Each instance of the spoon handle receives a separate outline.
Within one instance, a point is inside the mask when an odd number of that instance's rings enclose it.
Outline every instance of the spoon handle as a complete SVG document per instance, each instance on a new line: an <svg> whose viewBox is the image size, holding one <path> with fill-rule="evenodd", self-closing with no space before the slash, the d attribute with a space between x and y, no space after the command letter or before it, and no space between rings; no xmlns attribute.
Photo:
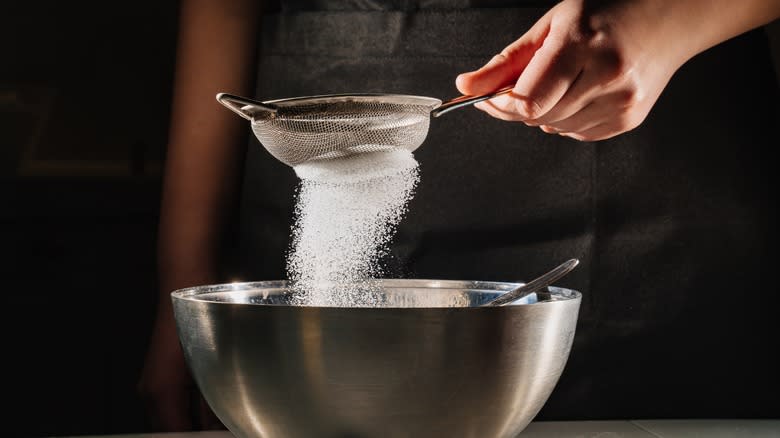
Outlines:
<svg viewBox="0 0 780 438"><path fill-rule="evenodd" d="M461 96L443 103L430 112L432 117L438 117L448 112L462 107L493 98L494 97L508 93L512 90L514 86L509 86L491 93L474 96Z"/></svg>
<svg viewBox="0 0 780 438"><path fill-rule="evenodd" d="M576 259L572 259L567 261L545 274L517 288L503 294L491 301L482 305L483 307L504 305L515 301L523 297L548 286L574 269L580 262Z"/></svg>

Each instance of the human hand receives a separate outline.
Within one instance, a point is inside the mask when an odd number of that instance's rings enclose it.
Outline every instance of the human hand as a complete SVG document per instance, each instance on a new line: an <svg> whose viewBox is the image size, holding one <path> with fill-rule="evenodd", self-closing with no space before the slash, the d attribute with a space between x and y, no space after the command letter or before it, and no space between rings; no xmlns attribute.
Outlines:
<svg viewBox="0 0 780 438"><path fill-rule="evenodd" d="M545 132L558 134L584 141L607 139L637 127L645 118L675 71L692 55L679 40L674 42L671 21L660 21L664 6L658 0L636 1L589 2L584 0L565 0L548 11L529 31L476 71L460 75L455 82L459 91L467 96L485 93L516 83L512 92L474 105L492 116L503 120L523 122L530 126L538 126ZM598 2L599 7L588 6Z"/></svg>
<svg viewBox="0 0 780 438"><path fill-rule="evenodd" d="M158 314L138 388L145 402L151 428L155 431L167 432L218 429L224 428L200 394L191 377L183 357L170 306L163 306Z"/></svg>

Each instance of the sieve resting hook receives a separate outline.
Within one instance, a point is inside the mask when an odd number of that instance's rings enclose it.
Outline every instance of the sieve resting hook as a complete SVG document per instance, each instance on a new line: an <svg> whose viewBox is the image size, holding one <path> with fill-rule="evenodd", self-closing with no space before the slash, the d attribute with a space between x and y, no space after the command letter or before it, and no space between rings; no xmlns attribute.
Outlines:
<svg viewBox="0 0 780 438"><path fill-rule="evenodd" d="M243 118L252 121L254 116L260 112L275 113L279 110L275 105L269 104L226 93L219 93L216 97L217 101L219 102L229 109Z"/></svg>

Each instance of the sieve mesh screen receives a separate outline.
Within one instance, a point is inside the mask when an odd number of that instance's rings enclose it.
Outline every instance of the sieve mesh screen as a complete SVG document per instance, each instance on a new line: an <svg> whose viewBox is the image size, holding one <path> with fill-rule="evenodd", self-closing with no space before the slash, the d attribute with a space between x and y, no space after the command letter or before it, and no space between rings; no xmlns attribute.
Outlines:
<svg viewBox="0 0 780 438"><path fill-rule="evenodd" d="M345 96L340 98L330 97L321 102L314 98L308 102L292 101L279 101L277 112L256 112L252 119L252 130L263 145L273 156L288 165L293 166L313 159L331 159L355 154L399 148L413 151L422 144L428 132L431 108L435 105L430 99L423 99L418 103L387 101L380 96L370 97Z"/></svg>

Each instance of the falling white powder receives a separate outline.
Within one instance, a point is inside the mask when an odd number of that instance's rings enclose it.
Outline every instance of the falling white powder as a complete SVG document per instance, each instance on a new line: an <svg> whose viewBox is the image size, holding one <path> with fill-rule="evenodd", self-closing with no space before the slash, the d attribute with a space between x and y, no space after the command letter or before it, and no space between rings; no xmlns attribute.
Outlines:
<svg viewBox="0 0 780 438"><path fill-rule="evenodd" d="M381 278L384 273L381 260L387 253L390 242L412 196L419 179L418 164L409 150L392 149L387 151L367 153L336 159L307 162L295 167L296 174L301 178L296 208L296 221L292 231L292 242L287 261L288 279L292 282L294 304L312 306L369 307L381 305L381 296L378 282L369 280Z"/></svg>

